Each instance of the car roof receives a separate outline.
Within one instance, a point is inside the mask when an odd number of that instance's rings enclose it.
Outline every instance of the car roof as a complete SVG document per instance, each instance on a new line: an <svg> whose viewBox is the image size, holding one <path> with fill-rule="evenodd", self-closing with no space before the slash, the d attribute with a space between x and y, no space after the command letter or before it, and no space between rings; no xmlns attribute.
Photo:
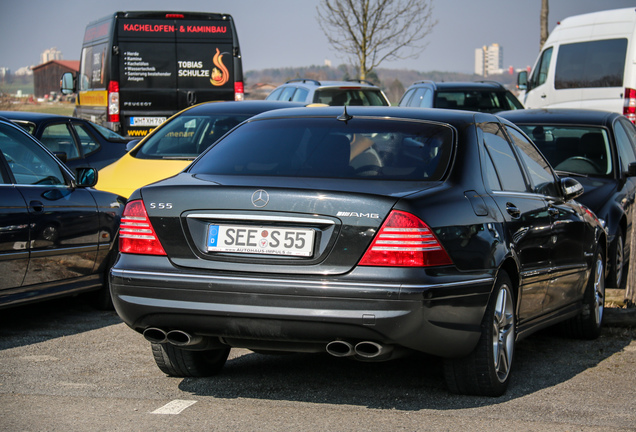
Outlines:
<svg viewBox="0 0 636 432"><path fill-rule="evenodd" d="M475 122L475 115L480 116L480 119L489 118L493 121L499 120L494 115L486 113L481 113L459 110L452 110L425 108L399 107L382 106L346 106L346 113L354 118L357 116L374 117L383 120L394 118L419 120L446 123L459 127L467 124L471 124ZM337 118L343 115L345 111L343 106L308 106L310 107L292 108L266 112L253 117L249 121L257 119L289 117L330 117Z"/></svg>
<svg viewBox="0 0 636 432"><path fill-rule="evenodd" d="M75 117L63 115L47 113L36 112L22 111L0 111L0 116L4 117L11 120L17 120L30 121L35 122L45 120L61 120L76 119Z"/></svg>
<svg viewBox="0 0 636 432"><path fill-rule="evenodd" d="M500 83L495 81L487 81L465 82L462 81L450 82L420 81L413 84L411 87L426 85L430 85L434 87L438 90L479 90L504 91L508 90Z"/></svg>
<svg viewBox="0 0 636 432"><path fill-rule="evenodd" d="M311 86L320 87L345 86L350 87L352 86L359 87L380 88L372 83L367 81L361 80L341 80L337 81L330 80L320 81L312 79L293 79L287 81L283 85L306 84Z"/></svg>
<svg viewBox="0 0 636 432"><path fill-rule="evenodd" d="M225 114L229 115L236 114L244 114L253 115L265 111L282 108L295 107L304 107L306 104L298 102L274 101L270 100L250 100L246 101L229 101L207 102L196 105L181 112L196 115L221 114Z"/></svg>
<svg viewBox="0 0 636 432"><path fill-rule="evenodd" d="M537 123L548 124L564 124L587 125L591 124L600 125L605 125L611 122L615 118L620 116L620 114L612 112L597 110L579 109L554 108L550 109L531 109L503 111L496 114L515 123L522 124L526 123L531 124Z"/></svg>

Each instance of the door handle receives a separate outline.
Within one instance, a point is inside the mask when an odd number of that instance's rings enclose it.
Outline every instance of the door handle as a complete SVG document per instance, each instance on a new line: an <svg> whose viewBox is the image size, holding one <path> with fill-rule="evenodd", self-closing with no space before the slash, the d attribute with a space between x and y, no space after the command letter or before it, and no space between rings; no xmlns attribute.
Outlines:
<svg viewBox="0 0 636 432"><path fill-rule="evenodd" d="M506 205L506 209L510 216L516 219L520 218L521 214L521 212L515 205L511 203L507 203Z"/></svg>
<svg viewBox="0 0 636 432"><path fill-rule="evenodd" d="M546 94L542 94L540 97L543 99L544 99L548 96Z"/></svg>
<svg viewBox="0 0 636 432"><path fill-rule="evenodd" d="M32 209L36 212L42 212L44 207L44 205L41 201L33 200L29 202L29 204Z"/></svg>

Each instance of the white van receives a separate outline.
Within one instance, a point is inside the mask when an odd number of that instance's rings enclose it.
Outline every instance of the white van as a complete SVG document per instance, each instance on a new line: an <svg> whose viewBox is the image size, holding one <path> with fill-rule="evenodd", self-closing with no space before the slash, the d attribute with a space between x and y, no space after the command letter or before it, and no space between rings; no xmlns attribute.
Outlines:
<svg viewBox="0 0 636 432"><path fill-rule="evenodd" d="M597 109L621 113L627 116L632 122L636 122L636 8L624 8L568 17L558 24L547 39L529 77L525 71L518 74L518 89L527 91L521 99L526 108L558 107Z"/></svg>

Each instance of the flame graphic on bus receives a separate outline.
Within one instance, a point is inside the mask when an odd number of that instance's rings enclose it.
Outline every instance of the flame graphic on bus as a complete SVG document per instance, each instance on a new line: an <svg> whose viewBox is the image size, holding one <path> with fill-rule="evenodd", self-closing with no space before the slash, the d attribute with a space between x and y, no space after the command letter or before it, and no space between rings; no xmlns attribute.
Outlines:
<svg viewBox="0 0 636 432"><path fill-rule="evenodd" d="M223 64L222 59L223 55L228 53L220 53L219 48L216 48L216 53L213 58L213 62L216 67L212 69L211 77L210 81L213 86L221 86L227 83L229 79L229 73L227 67Z"/></svg>

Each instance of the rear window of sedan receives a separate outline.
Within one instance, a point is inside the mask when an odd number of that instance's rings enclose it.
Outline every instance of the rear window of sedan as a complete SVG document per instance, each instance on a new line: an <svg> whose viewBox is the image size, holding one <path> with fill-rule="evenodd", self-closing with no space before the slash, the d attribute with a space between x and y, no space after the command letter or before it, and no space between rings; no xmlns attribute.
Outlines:
<svg viewBox="0 0 636 432"><path fill-rule="evenodd" d="M471 90L467 91L439 91L436 96L435 103L435 107L493 113L505 110L509 110L522 109L523 107L519 101L509 92L501 91L476 91Z"/></svg>
<svg viewBox="0 0 636 432"><path fill-rule="evenodd" d="M386 100L382 95L381 91L373 89L365 89L357 87L351 88L331 88L319 89L315 91L313 102L334 106L389 106Z"/></svg>
<svg viewBox="0 0 636 432"><path fill-rule="evenodd" d="M442 179L447 170L452 153L455 134L454 129L447 125L435 123L355 118L346 122L330 118L286 118L281 119L254 120L244 124L220 141L191 166L189 172L196 174L338 178L365 178L383 180L432 181Z"/></svg>

